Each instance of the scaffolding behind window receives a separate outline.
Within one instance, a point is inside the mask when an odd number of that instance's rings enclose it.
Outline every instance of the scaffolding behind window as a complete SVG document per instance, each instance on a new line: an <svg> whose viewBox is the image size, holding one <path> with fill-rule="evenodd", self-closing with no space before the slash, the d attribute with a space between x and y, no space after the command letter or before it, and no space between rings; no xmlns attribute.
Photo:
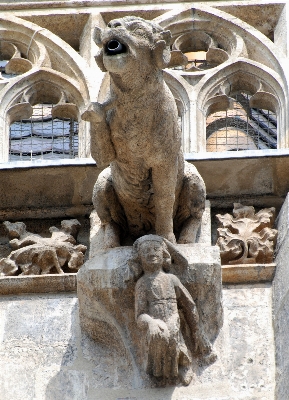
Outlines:
<svg viewBox="0 0 289 400"><path fill-rule="evenodd" d="M9 157L10 161L24 160L51 159L76 158L78 155L78 122L72 119L64 119L52 118L52 112L53 104L36 104L33 108L33 115L28 119L22 119L11 124L10 129Z"/></svg>
<svg viewBox="0 0 289 400"><path fill-rule="evenodd" d="M238 93L234 98L234 107L226 111L217 112L210 115L207 119L207 128L206 132L207 140L207 151L231 151L265 149L277 149L277 124L276 115L272 111L254 108L250 108L249 103L250 95L243 93Z"/></svg>

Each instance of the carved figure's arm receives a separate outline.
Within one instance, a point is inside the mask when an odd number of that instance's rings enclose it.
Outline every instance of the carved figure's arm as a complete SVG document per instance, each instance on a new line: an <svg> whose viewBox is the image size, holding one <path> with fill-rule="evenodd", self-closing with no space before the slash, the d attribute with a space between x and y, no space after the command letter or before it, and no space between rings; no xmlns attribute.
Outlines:
<svg viewBox="0 0 289 400"><path fill-rule="evenodd" d="M108 102L103 104L96 102L91 103L90 107L81 115L82 119L91 122L91 138L90 142L91 150L91 154L97 163L98 167L102 168L106 167L115 159L116 155L111 139L111 135L110 128L106 120L106 111L113 106L114 101L112 100Z"/></svg>
<svg viewBox="0 0 289 400"><path fill-rule="evenodd" d="M187 289L185 288L177 277L173 275L171 275L173 280L176 294L177 298L178 304L182 309L189 327L192 332L198 329L199 317L195 302L194 301Z"/></svg>
<svg viewBox="0 0 289 400"><path fill-rule="evenodd" d="M172 260L172 262L179 267L181 272L185 272L187 270L188 266L188 261L186 257L180 252L176 245L164 238L164 241L171 256Z"/></svg>
<svg viewBox="0 0 289 400"><path fill-rule="evenodd" d="M174 283L178 304L182 309L186 320L191 332L191 336L194 342L194 346L193 351L199 353L203 355L207 355L211 353L212 349L211 344L204 333L201 329L199 323L199 317L195 302L186 288L185 288L177 277L172 275L173 277Z"/></svg>

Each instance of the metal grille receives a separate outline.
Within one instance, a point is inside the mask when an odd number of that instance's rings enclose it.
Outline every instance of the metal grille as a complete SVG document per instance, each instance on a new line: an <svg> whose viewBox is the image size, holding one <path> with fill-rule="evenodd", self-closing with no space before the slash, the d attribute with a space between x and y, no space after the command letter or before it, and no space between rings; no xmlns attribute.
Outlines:
<svg viewBox="0 0 289 400"><path fill-rule="evenodd" d="M272 111L254 108L250 108L249 103L250 96L244 93L240 93L233 97L235 99L233 108L226 111L217 112L210 115L207 119L207 127L206 131L207 141L207 151L232 151L266 149L277 149L277 123L276 116Z"/></svg>
<svg viewBox="0 0 289 400"><path fill-rule="evenodd" d="M71 119L64 119L52 118L52 112L53 104L38 104L33 107L33 114L31 118L15 122L10 127L10 136L9 157L10 161L24 160L51 159L76 158L78 155L78 123Z"/></svg>

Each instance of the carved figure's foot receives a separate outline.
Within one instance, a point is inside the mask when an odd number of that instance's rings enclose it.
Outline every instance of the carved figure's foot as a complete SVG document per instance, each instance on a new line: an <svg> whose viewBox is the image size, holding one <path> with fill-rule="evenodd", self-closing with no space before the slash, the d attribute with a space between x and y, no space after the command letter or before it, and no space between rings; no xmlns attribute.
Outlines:
<svg viewBox="0 0 289 400"><path fill-rule="evenodd" d="M191 381L193 376L193 372L191 368L192 367L182 367L180 368L179 369L179 375L180 381L181 381L183 385L187 386L189 385Z"/></svg>
<svg viewBox="0 0 289 400"><path fill-rule="evenodd" d="M119 233L119 227L113 222L111 222L104 225L104 240L103 249L105 250L111 248L119 247L120 246Z"/></svg>

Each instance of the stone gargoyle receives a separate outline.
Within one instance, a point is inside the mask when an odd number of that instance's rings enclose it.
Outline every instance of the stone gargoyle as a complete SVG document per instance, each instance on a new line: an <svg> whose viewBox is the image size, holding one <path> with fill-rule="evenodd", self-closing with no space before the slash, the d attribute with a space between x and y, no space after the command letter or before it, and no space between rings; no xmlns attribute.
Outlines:
<svg viewBox="0 0 289 400"><path fill-rule="evenodd" d="M87 247L81 244L76 244L76 238L81 224L75 220L63 220L61 223L61 229L54 227L50 227L51 238L45 238L39 235L26 231L26 225L22 222L13 223L6 221L3 223L8 233L10 247L12 251L9 256L0 260L0 276L25 275L34 275L54 273L64 274L63 267L66 267L73 272L77 271L83 264L84 260L84 254Z"/></svg>
<svg viewBox="0 0 289 400"><path fill-rule="evenodd" d="M102 48L95 60L102 71L108 71L110 76L110 91L106 103L93 102L82 115L83 119L91 122L91 153L100 168L108 167L100 174L94 188L93 203L100 219L103 232L103 241L101 249L117 247L124 243L120 242L127 235L134 239L148 233L156 233L172 242L185 243L194 243L205 205L205 185L194 165L184 162L181 146L181 134L178 122L178 114L175 100L164 80L162 69L168 66L170 59L170 49L171 33L152 21L148 21L137 17L125 17L120 19L112 20L105 29L95 28L95 42Z"/></svg>

